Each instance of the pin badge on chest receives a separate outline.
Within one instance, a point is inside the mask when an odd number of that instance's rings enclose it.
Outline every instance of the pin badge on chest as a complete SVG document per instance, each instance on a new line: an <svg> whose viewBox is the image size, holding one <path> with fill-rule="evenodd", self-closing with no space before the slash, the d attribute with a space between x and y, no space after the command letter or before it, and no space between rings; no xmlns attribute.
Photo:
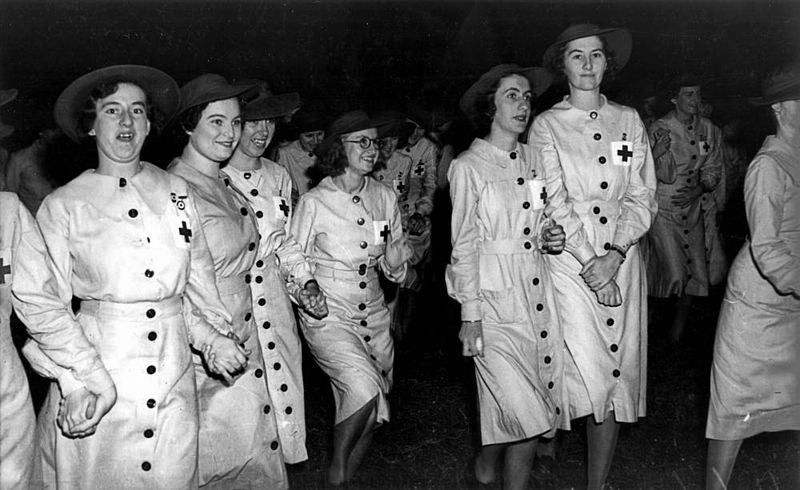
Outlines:
<svg viewBox="0 0 800 490"><path fill-rule="evenodd" d="M537 178L527 180L532 200L532 206L533 210L539 210L545 208L547 201L547 192L544 179Z"/></svg>
<svg viewBox="0 0 800 490"><path fill-rule="evenodd" d="M630 166L633 159L633 145L630 141L617 141L611 142L611 148L612 164L619 166Z"/></svg>
<svg viewBox="0 0 800 490"><path fill-rule="evenodd" d="M276 216L284 221L287 221L290 214L291 209L288 201L285 197L279 196L273 196L273 201L275 209Z"/></svg>
<svg viewBox="0 0 800 490"><path fill-rule="evenodd" d="M373 221L374 239L373 241L374 245L384 245L388 242L390 231L389 222L385 220L377 220Z"/></svg>
<svg viewBox="0 0 800 490"><path fill-rule="evenodd" d="M182 211L185 210L185 205L186 207L185 201L188 197L188 195L178 195L172 191L170 194L171 201L176 205L177 209Z"/></svg>

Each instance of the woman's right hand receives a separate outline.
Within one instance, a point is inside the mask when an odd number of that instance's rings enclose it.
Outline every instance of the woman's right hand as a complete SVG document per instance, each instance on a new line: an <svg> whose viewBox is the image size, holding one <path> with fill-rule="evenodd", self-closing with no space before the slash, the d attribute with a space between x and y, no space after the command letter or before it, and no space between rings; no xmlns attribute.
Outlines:
<svg viewBox="0 0 800 490"><path fill-rule="evenodd" d="M62 399L59 408L56 421L64 436L71 438L80 438L93 435L100 421L113 406L117 397L116 390L113 386L99 394L95 394L84 388L80 388L72 392Z"/></svg>
<svg viewBox="0 0 800 490"><path fill-rule="evenodd" d="M482 322L480 321L462 321L459 337L462 343L462 355L466 357L471 357L478 356L483 357L484 351L484 344L482 330Z"/></svg>
<svg viewBox="0 0 800 490"><path fill-rule="evenodd" d="M614 307L619 306L622 302L622 298L621 293L616 281L613 280L608 283L596 291L596 295L599 303L605 306Z"/></svg>
<svg viewBox="0 0 800 490"><path fill-rule="evenodd" d="M234 383L234 377L242 371L246 369L250 352L240 345L238 339L219 334L210 342L206 346L203 350L205 359L210 371L223 377L230 386Z"/></svg>
<svg viewBox="0 0 800 490"><path fill-rule="evenodd" d="M413 252L404 233L398 240L394 241L392 236L390 233L387 240L385 252L385 257L386 263L392 271L399 268L412 257Z"/></svg>

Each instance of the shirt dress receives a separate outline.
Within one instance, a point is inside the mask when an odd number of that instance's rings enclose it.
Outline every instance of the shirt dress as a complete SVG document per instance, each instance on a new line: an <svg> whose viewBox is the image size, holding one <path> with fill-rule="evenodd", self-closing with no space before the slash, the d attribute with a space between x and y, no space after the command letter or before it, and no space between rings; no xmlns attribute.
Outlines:
<svg viewBox="0 0 800 490"><path fill-rule="evenodd" d="M255 214L260 238L256 262L251 270L252 280L250 284L253 297L253 313L267 373L268 388L274 405L283 455L286 463L297 463L308 459L305 443L306 436L302 366L302 351L294 313L289 294L302 289L306 282L313 279L310 266L297 243L289 232L292 211L290 201L292 185L289 173L275 162L262 158L258 169L242 171L230 166L223 169L233 185L247 198Z"/></svg>
<svg viewBox="0 0 800 490"><path fill-rule="evenodd" d="M102 175L90 169L45 198L36 217L45 243L23 242L14 277L15 308L34 339L26 345L26 356L39 373L58 379L59 386L53 383L37 420L45 488L197 488L198 414L189 342L199 349L220 332L228 329L229 318L213 285L213 267L193 199L186 182L144 162L141 171L129 179ZM76 439L66 438L55 424L60 398L81 386L97 394L115 385L118 400L98 424L95 435ZM81 300L80 311L74 316L71 306L73 294Z"/></svg>
<svg viewBox="0 0 800 490"><path fill-rule="evenodd" d="M408 238L414 253L410 263L417 264L421 262L426 258L431 246L431 231L432 225L431 216L433 212L434 196L437 186L438 146L428 138L422 137L416 145L398 150L398 152L411 158L411 167L408 179L408 190L399 202L402 216L408 216L417 213L425 219L425 230L419 235L409 234Z"/></svg>
<svg viewBox="0 0 800 490"><path fill-rule="evenodd" d="M745 202L750 235L731 265L726 291L717 326L711 377L709 411L705 437L721 440L739 440L767 431L800 430L800 150L770 135L749 167L745 181Z"/></svg>
<svg viewBox="0 0 800 490"><path fill-rule="evenodd" d="M251 353L246 371L238 376L232 386L226 386L220 377L208 375L200 355L193 355L197 385L200 423L199 440L199 485L212 488L286 488L288 484L277 428L274 407L267 388L269 374L266 370L253 317L253 307L250 290L251 272L257 257L258 233L253 214L245 198L221 174L207 175L177 158L168 166L168 171L185 179L193 190L202 226L214 264L217 290L232 319L232 331Z"/></svg>
<svg viewBox="0 0 800 490"><path fill-rule="evenodd" d="M687 206L678 206L672 203L672 199L681 188L702 184L706 189L714 189L720 181L722 163L719 143L713 124L706 118L698 117L687 124L680 122L673 111L653 123L649 129L651 137L657 129L669 129L671 139L670 148L656 163L660 176L666 167L671 169L672 180L659 180L657 190L658 214L649 232L648 281L650 295L663 298L688 294L698 296L708 296L709 276L709 266L712 248L706 246L705 210L713 207L713 196L708 192ZM716 262L722 252L721 245L714 249ZM711 238L718 237L714 232L710 230ZM715 262L715 272L720 270ZM721 272L724 278L724 264ZM715 277L718 282L723 279Z"/></svg>
<svg viewBox="0 0 800 490"><path fill-rule="evenodd" d="M379 269L391 282L400 283L405 278L406 264L394 271L388 268L384 254L389 235L396 241L402 236L400 213L394 193L370 177L364 178L362 187L352 194L338 188L328 176L317 186L301 197L292 224L292 234L315 266L314 274L327 299L329 314L321 321L301 310L300 321L304 336L316 361L330 378L336 407L335 424L341 423L377 396L377 422L381 423L389 421L388 395L392 384L394 348L390 332L390 315L379 282Z"/></svg>
<svg viewBox="0 0 800 490"><path fill-rule="evenodd" d="M614 411L617 422L633 422L645 414L647 335L647 289L644 265L637 242L647 231L656 213L654 166L646 132L635 110L609 101L601 95L601 107L588 111L573 107L566 98L535 119L529 137L537 165L543 166L547 177L547 189L553 209L551 218L564 227L567 236L565 253L547 256L551 268L557 304L565 341L564 392L570 416L562 418L564 428L570 428L570 419L592 414L598 423L603 421L609 411ZM579 274L583 263L595 255L604 255L613 243L627 249L627 257L615 276L623 301L619 307L607 307L599 304L596 297Z"/></svg>
<svg viewBox="0 0 800 490"><path fill-rule="evenodd" d="M23 241L41 242L41 237L33 217L14 193L0 192L0 488L12 490L27 490L33 482L35 452L34 435L36 423L26 374L12 339L10 320L12 306L11 301L11 290L17 266L19 244Z"/></svg>
<svg viewBox="0 0 800 490"><path fill-rule="evenodd" d="M546 221L545 210L547 194L543 168L534 162L529 146L520 144L511 152L501 150L483 139L476 139L466 151L453 161L449 171L452 205L452 256L446 272L448 293L461 304L461 318L465 321L482 321L484 357L474 357L480 415L481 439L483 445L514 442L545 434L552 435L557 427L561 412L563 342L556 309L551 277L539 245L540 230Z"/></svg>
<svg viewBox="0 0 800 490"><path fill-rule="evenodd" d="M308 152L301 147L299 140L296 140L283 147L279 148L278 155L278 163L288 171L292 183L291 196L292 208L296 207L299 197L307 192L310 188L311 184L311 180L307 172L316 162L316 155L312 152Z"/></svg>

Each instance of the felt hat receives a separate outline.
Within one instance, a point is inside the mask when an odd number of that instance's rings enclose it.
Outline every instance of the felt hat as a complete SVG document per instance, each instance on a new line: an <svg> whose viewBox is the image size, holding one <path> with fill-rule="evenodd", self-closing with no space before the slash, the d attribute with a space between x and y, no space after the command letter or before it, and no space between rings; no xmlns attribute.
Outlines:
<svg viewBox="0 0 800 490"><path fill-rule="evenodd" d="M355 110L346 113L340 116L331 123L326 130L325 139L317 145L314 151L320 157L324 156L331 148L334 142L343 135L367 129L373 128L377 129L392 121L384 116L370 117L364 110Z"/></svg>
<svg viewBox="0 0 800 490"><path fill-rule="evenodd" d="M174 79L164 72L152 67L140 65L114 65L95 70L84 75L73 81L59 96L54 107L54 119L67 136L74 141L79 142L85 139L86 135L81 126L81 119L84 107L92 91L100 84L128 82L140 87L145 93L149 104L161 113L164 121L169 120L178 108L180 103L180 93L177 84Z"/></svg>
<svg viewBox="0 0 800 490"><path fill-rule="evenodd" d="M545 92L552 82L552 76L548 71L540 67L521 67L515 64L501 64L493 67L479 78L464 94L460 99L459 106L464 114L471 119L475 119L477 110L476 105L479 100L486 96L491 88L496 85L499 80L510 75L515 74L523 76L528 79L533 93L534 97L538 97Z"/></svg>
<svg viewBox="0 0 800 490"><path fill-rule="evenodd" d="M789 100L796 100L800 99L800 63L796 62L780 66L769 73L762 82L762 88L760 96L748 98L751 104L761 106L770 105L774 103Z"/></svg>
<svg viewBox="0 0 800 490"><path fill-rule="evenodd" d="M602 39L605 43L606 49L613 53L614 59L617 69L622 69L630 58L632 47L632 40L630 32L624 28L601 28L592 24L574 24L565 29L557 38L555 42L548 47L543 56L543 66L552 71L556 69L556 62L562 46L571 41L588 37L596 36Z"/></svg>
<svg viewBox="0 0 800 490"><path fill-rule="evenodd" d="M213 102L243 96L258 90L257 85L249 84L231 84L222 75L206 73L199 76L186 83L180 88L181 98L180 108L175 115L174 119L176 119L190 109L195 107Z"/></svg>

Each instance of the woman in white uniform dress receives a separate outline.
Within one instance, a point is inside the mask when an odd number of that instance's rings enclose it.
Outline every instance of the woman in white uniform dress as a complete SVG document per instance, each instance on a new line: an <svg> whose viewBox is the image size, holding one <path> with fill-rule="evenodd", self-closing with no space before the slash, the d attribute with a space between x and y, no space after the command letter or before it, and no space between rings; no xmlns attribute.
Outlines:
<svg viewBox="0 0 800 490"><path fill-rule="evenodd" d="M254 214L243 196L220 171L220 164L230 158L241 136L241 123L239 97L252 87L230 85L221 75L203 74L181 87L182 103L178 118L179 127L188 135L188 141L181 155L170 163L167 171L186 180L195 195L198 212L214 263L216 285L223 303L232 317L233 333L249 352L247 369L231 383L209 373L200 356L194 357L200 420L199 441L199 478L201 488L286 488L288 483L277 430L273 404L267 389L267 377L254 319L250 285L252 278L251 271L257 258L258 232Z"/></svg>
<svg viewBox="0 0 800 490"><path fill-rule="evenodd" d="M633 422L645 414L647 314L645 270L637 242L648 230L656 213L654 165L645 129L635 109L609 102L600 92L600 85L606 72L625 65L631 50L631 36L625 29L601 29L593 25L574 25L565 30L545 53L544 63L557 76L567 77L569 95L536 118L531 129L529 140L538 163L545 168L554 219L566 229L568 254L549 256L566 349L564 372L565 404L568 412L563 419L565 429L571 428L570 420L591 415L587 428L589 450L588 487L593 490L604 484L612 459L620 422Z"/></svg>
<svg viewBox="0 0 800 490"><path fill-rule="evenodd" d="M185 181L139 159L140 150L156 116L170 117L178 105L178 87L168 75L150 67L123 65L96 70L76 80L58 97L54 117L66 134L75 141L86 140L87 134L95 139L100 163L46 197L36 216L45 244L25 243L25 262L18 265L15 280L15 307L34 339L26 347L26 355L36 370L59 380L52 385L37 422L45 488L197 488L197 404L189 343L215 356L214 366L226 363L228 376L246 363L245 352L226 336L230 320L213 285L213 267L193 198ZM80 312L74 315L70 306L73 295L81 299ZM182 196L180 206L173 201L176 195Z"/></svg>
<svg viewBox="0 0 800 490"><path fill-rule="evenodd" d="M308 459L305 443L306 435L302 362L302 351L290 294L294 301L321 316L325 314L325 300L311 272L311 267L302 250L290 234L292 182L286 168L262 156L275 134L275 119L291 114L297 107L296 94L275 95L262 92L257 98L247 104L242 113L244 124L240 140L228 164L222 171L236 188L247 198L255 214L260 240L256 261L251 271L252 280L250 284L253 297L253 313L267 373L267 382L277 422L283 455L287 463L298 463Z"/></svg>
<svg viewBox="0 0 800 490"><path fill-rule="evenodd" d="M352 478L369 446L375 426L389 420L388 394L391 387L394 350L390 330L390 316L378 279L379 272L395 283L400 283L406 275L406 262L412 253L403 234L399 210L394 192L370 177L377 157L376 132L377 123L361 111L352 111L341 116L331 124L325 140L317 147L320 169L327 176L314 188L300 198L292 226L292 234L315 265L315 276L327 299L329 314L323 320L301 311L301 327L315 360L330 378L336 406L333 454L328 474L329 483L338 485Z"/></svg>
<svg viewBox="0 0 800 490"><path fill-rule="evenodd" d="M766 431L800 430L800 64L794 63L777 68L764 81L762 95L750 100L755 104L769 107L777 126L776 134L768 137L748 168L744 188L749 236L732 264L717 326L711 375L709 408L706 436L709 440L706 480L708 489L723 489L727 487L738 452L744 439Z"/></svg>
<svg viewBox="0 0 800 490"><path fill-rule="evenodd" d="M547 202L544 169L535 161L530 146L517 142L532 115L532 99L546 90L552 79L545 69L505 64L496 66L483 75L462 97L460 106L485 137L475 139L469 148L453 161L448 173L452 204L452 253L446 276L448 293L461 304L461 329L459 335L465 356L474 356L480 416L481 449L474 461L473 471L479 483L490 483L495 480L495 464L504 451L503 475L505 488L526 488L539 435L554 436L561 413L561 375L563 346L550 276L542 251L562 251L565 237L560 227L550 225L545 214Z"/></svg>

